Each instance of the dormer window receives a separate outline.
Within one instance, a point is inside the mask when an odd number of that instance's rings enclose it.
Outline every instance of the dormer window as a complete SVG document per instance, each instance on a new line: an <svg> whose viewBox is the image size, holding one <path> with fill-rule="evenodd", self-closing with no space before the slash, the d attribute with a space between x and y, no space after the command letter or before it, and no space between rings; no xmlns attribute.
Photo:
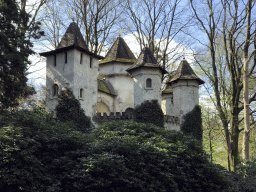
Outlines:
<svg viewBox="0 0 256 192"><path fill-rule="evenodd" d="M152 81L149 77L146 81L146 88L152 88Z"/></svg>
<svg viewBox="0 0 256 192"><path fill-rule="evenodd" d="M79 97L82 98L83 96L83 89L81 88L79 93Z"/></svg>
<svg viewBox="0 0 256 192"><path fill-rule="evenodd" d="M58 95L58 85L56 84L54 84L52 88L53 89L53 93L52 91L53 94L53 98L54 97Z"/></svg>
<svg viewBox="0 0 256 192"><path fill-rule="evenodd" d="M56 55L54 55L54 57L53 61L54 59L53 63L56 68Z"/></svg>
<svg viewBox="0 0 256 192"><path fill-rule="evenodd" d="M93 58L91 56L90 58L90 68L92 68L93 62Z"/></svg>
<svg viewBox="0 0 256 192"><path fill-rule="evenodd" d="M83 53L81 53L80 56L80 64L82 64L83 60Z"/></svg>
<svg viewBox="0 0 256 192"><path fill-rule="evenodd" d="M67 62L67 52L65 52L65 65Z"/></svg>

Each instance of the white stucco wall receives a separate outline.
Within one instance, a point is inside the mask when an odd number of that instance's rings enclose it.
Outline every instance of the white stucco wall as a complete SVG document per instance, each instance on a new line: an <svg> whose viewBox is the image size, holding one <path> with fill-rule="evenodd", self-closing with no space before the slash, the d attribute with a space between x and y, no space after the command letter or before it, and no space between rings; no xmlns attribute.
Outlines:
<svg viewBox="0 0 256 192"><path fill-rule="evenodd" d="M182 121L182 116L189 112L190 111L197 105L199 104L199 85L198 81L194 80L179 80L178 82L173 84L172 86L173 90L173 100L175 112L176 114L173 116L179 116L181 121Z"/></svg>
<svg viewBox="0 0 256 192"><path fill-rule="evenodd" d="M98 59L93 58L92 68L90 68L90 56L83 52L83 61L80 65L80 58L81 52L77 50L67 50L67 63L65 63L65 52L59 53L56 56L56 66L54 66L54 55L47 56L47 79L46 77L47 94L46 101L47 105L47 109L53 111L57 104L57 97L52 97L52 88L53 84L57 84L59 87L59 92L65 87L66 87L72 90L74 95L80 102L82 107L85 111L85 115L92 117L96 113L97 93L97 86L98 64ZM80 98L80 89L83 89L83 96L84 97Z"/></svg>
<svg viewBox="0 0 256 192"><path fill-rule="evenodd" d="M106 112L109 116L109 112L115 112L114 97L114 96L108 94L101 91L98 91L97 104L97 111L95 112L99 113L103 113ZM102 105L105 104L106 106Z"/></svg>
<svg viewBox="0 0 256 192"><path fill-rule="evenodd" d="M110 63L108 64L100 64L99 67L100 67L99 72L100 75L104 75L106 79L110 82L114 89L117 94L117 95L114 99L113 108L115 109L111 112L123 112L128 108L134 108L134 84L133 80L129 74L125 71L127 68L131 66L131 64L117 63Z"/></svg>
<svg viewBox="0 0 256 192"><path fill-rule="evenodd" d="M153 68L138 68L132 72L132 74L134 82L134 105L135 107L140 104L146 100L151 100L155 99L159 101L157 102L161 105L162 100L161 91L161 83L162 73L159 69ZM149 77L152 81L152 86L151 88L147 88L146 85L146 81Z"/></svg>
<svg viewBox="0 0 256 192"><path fill-rule="evenodd" d="M55 110L57 103L57 96L53 97L53 90L52 88L53 84L57 84L59 88L58 87L58 92L60 92L64 87L68 87L72 89L73 89L73 83L74 77L73 72L74 68L73 64L74 56L74 50L70 50L66 52L68 56L67 63L65 63L65 52L59 53L56 54L56 66L54 66L54 55L47 56L47 60L46 69L47 73L46 74L46 86L47 90L46 101L46 105L48 110L53 111Z"/></svg>

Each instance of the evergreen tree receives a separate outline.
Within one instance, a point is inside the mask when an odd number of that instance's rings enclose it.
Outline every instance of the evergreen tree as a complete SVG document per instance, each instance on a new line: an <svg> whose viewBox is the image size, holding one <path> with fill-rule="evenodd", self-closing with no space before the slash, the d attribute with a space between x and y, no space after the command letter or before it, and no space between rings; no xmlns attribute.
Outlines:
<svg viewBox="0 0 256 192"><path fill-rule="evenodd" d="M64 91L63 89L58 97L58 103L56 107L56 115L59 120L63 122L68 121L73 121L77 127L80 131L86 131L91 127L91 123L90 118L85 115L84 111L81 107L80 102L75 98L73 94L69 89L65 89Z"/></svg>
<svg viewBox="0 0 256 192"><path fill-rule="evenodd" d="M201 107L198 105L197 105L193 108L194 109L183 116L184 120L181 125L181 130L184 134L189 135L193 137L198 140L202 141L202 136L203 132L202 127Z"/></svg>
<svg viewBox="0 0 256 192"><path fill-rule="evenodd" d="M135 107L134 112L135 121L137 122L146 123L152 123L158 126L163 127L164 127L164 115L160 105L159 104L157 100L147 100L142 103L142 104Z"/></svg>
<svg viewBox="0 0 256 192"><path fill-rule="evenodd" d="M32 49L33 46L30 40L32 38L39 38L44 33L40 31L39 22L33 22L29 27L28 24L30 16L26 13L25 8L21 8L15 0L1 0L0 3L0 109L6 109L10 107L14 107L18 105L18 98L22 97L26 97L31 94L35 93L34 88L27 86L27 70L30 63L27 57L35 52Z"/></svg>

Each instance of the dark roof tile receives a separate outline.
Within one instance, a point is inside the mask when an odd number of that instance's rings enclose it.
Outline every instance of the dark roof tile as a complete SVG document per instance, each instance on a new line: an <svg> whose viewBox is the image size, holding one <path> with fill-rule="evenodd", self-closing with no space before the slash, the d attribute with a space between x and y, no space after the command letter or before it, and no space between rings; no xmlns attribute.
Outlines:
<svg viewBox="0 0 256 192"><path fill-rule="evenodd" d="M112 62L117 62L130 63L134 63L136 59L134 55L126 43L123 38L119 37L118 37L113 44L107 53L104 60L103 60L99 63L102 64Z"/></svg>
<svg viewBox="0 0 256 192"><path fill-rule="evenodd" d="M175 74L173 75L169 78L167 83L170 84L177 81L178 80L184 79L185 80L196 80L200 83L198 84L204 84L204 81L197 76L189 64L186 60L182 60Z"/></svg>
<svg viewBox="0 0 256 192"><path fill-rule="evenodd" d="M159 68L161 70L163 74L167 73L167 71L158 64L157 61L154 56L150 49L147 47L145 47L141 52L138 58L133 65L126 70L126 71L130 73L133 70L142 67L155 68Z"/></svg>
<svg viewBox="0 0 256 192"><path fill-rule="evenodd" d="M72 22L67 29L66 32L62 38L57 48L58 49L75 45L82 48L86 50L88 50L88 46L86 44L78 26L75 22Z"/></svg>

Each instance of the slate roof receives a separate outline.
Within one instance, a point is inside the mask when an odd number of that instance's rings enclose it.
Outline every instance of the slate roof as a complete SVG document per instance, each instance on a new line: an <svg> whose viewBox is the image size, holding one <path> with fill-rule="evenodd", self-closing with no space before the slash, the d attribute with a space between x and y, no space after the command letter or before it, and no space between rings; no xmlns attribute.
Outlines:
<svg viewBox="0 0 256 192"><path fill-rule="evenodd" d="M88 48L87 44L86 44L78 26L75 22L72 22L67 29L66 32L62 38L57 48L58 49L66 47L73 45L79 46L80 47L86 50L88 50Z"/></svg>
<svg viewBox="0 0 256 192"><path fill-rule="evenodd" d="M105 93L110 94L114 96L115 96L117 95L114 90L113 86L111 85L109 81L102 79L97 79L98 85L98 91L101 91Z"/></svg>
<svg viewBox="0 0 256 192"><path fill-rule="evenodd" d="M78 50L88 54L95 57L99 59L104 59L104 57L95 54L89 51L88 48L87 44L86 44L78 26L75 22L72 22L67 29L59 44L56 49L51 51L40 53L41 56L46 56L55 54L61 52L66 51L72 49L78 49Z"/></svg>
<svg viewBox="0 0 256 192"><path fill-rule="evenodd" d="M171 71L173 72L169 72L168 77L169 75L168 79L167 79L163 89L162 90L162 94L168 94L173 93L173 89L172 89L171 85L168 84L168 83L172 78L176 72L177 71Z"/></svg>
<svg viewBox="0 0 256 192"><path fill-rule="evenodd" d="M178 80L196 80L200 83L198 84L204 84L205 82L196 75L191 67L188 62L184 59L185 60L182 60L176 72L173 76L171 76L167 83L168 84L172 84L172 83L177 81Z"/></svg>
<svg viewBox="0 0 256 192"><path fill-rule="evenodd" d="M147 47L145 47L141 52L138 58L133 65L126 70L126 71L130 73L132 71L138 68L144 67L151 68L159 68L162 72L164 74L168 72L158 64L157 61L154 56L150 49Z"/></svg>
<svg viewBox="0 0 256 192"><path fill-rule="evenodd" d="M99 63L102 64L112 62L120 62L130 64L135 62L136 60L135 56L134 55L122 37L118 37L113 44L107 53L104 60L103 60Z"/></svg>

